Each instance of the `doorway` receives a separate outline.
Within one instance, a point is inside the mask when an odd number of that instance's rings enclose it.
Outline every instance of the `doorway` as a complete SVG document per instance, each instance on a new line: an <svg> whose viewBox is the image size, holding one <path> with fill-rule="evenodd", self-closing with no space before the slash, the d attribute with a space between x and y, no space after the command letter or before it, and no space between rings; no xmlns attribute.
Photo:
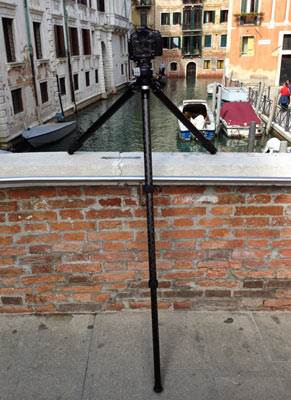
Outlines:
<svg viewBox="0 0 291 400"><path fill-rule="evenodd" d="M196 77L196 64L193 62L191 62L187 64L187 68L186 75L187 77L192 76Z"/></svg>
<svg viewBox="0 0 291 400"><path fill-rule="evenodd" d="M286 81L287 79L291 79L291 54L287 54L289 55L282 55L281 63L280 80L280 85L283 85Z"/></svg>

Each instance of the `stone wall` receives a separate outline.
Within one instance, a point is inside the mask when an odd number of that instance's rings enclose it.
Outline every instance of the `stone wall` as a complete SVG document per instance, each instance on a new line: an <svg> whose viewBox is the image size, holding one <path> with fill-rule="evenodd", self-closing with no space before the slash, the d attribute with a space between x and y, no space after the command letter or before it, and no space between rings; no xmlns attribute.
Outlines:
<svg viewBox="0 0 291 400"><path fill-rule="evenodd" d="M148 270L145 198L140 185L124 186L58 186L51 184L46 187L14 188L0 188L0 313L89 312L149 308ZM291 230L290 226L291 196L289 187L280 186L200 185L171 185L159 184L154 195L155 201L157 265L159 284L158 295L159 307L169 309L287 310L291 308Z"/></svg>

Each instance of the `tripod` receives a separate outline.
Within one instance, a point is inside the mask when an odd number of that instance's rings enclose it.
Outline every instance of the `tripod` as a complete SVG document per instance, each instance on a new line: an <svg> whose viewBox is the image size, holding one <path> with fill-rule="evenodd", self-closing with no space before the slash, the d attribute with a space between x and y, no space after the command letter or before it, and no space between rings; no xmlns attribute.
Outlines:
<svg viewBox="0 0 291 400"><path fill-rule="evenodd" d="M79 149L86 140L98 129L140 89L142 104L144 157L144 166L145 180L144 191L146 195L147 222L148 244L149 270L149 286L151 293L151 305L152 327L153 346L154 368L154 391L158 393L162 391L160 364L159 334L158 319L157 291L158 285L156 270L155 239L153 199L154 188L152 174L151 128L150 127L150 106L149 102L151 90L158 99L180 120L211 154L215 154L217 150L212 143L207 140L161 90L159 83L153 77L150 62L146 60L139 63L140 76L136 80L131 83L125 93L95 122L82 136L74 141L68 149L68 153L72 154Z"/></svg>

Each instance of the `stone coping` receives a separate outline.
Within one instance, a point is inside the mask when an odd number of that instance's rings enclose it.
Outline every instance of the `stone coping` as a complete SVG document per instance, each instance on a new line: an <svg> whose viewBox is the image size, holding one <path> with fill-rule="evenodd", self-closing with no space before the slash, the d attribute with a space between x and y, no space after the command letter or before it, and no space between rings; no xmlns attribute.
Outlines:
<svg viewBox="0 0 291 400"><path fill-rule="evenodd" d="M8 153L0 153L0 187L40 186L53 184L72 185L88 184L92 185L107 184L135 184L143 182L144 170L143 153L139 152L131 153L107 152L80 152L70 155L65 152L50 152ZM218 153L214 155L206 153L161 153L153 152L153 170L154 184L211 184L215 183L224 184L244 184L291 185L291 155L287 153L268 154L264 153Z"/></svg>

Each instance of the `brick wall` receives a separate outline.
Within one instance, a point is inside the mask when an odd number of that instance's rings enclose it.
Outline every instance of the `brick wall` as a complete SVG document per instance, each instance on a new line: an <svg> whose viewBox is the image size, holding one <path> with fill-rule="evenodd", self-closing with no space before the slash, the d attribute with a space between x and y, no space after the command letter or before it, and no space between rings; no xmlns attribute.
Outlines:
<svg viewBox="0 0 291 400"><path fill-rule="evenodd" d="M2 313L21 312L91 312L96 311L149 308L148 270L147 255L145 199L138 186L124 187L113 186L53 187L0 189L0 309ZM291 195L288 187L206 186L159 186L155 193L157 265L159 284L159 307L169 309L247 309L258 310L291 309Z"/></svg>

